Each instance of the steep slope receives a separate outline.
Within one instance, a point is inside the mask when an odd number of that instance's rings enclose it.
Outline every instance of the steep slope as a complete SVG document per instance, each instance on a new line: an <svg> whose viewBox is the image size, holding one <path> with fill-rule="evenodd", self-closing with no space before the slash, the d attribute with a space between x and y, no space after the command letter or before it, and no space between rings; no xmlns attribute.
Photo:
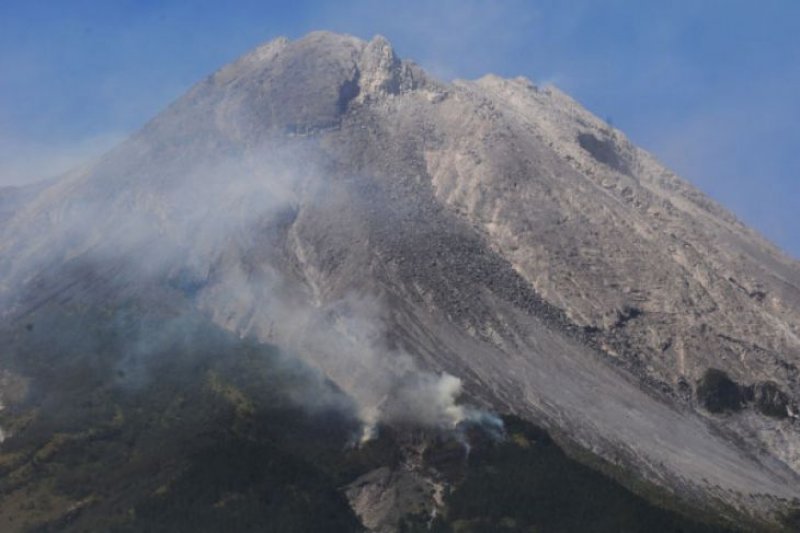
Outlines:
<svg viewBox="0 0 800 533"><path fill-rule="evenodd" d="M21 323L38 309L64 301L90 303L107 296L134 298L149 289L148 303L168 306L175 290L221 327L283 347L313 365L354 399L364 423L415 421L439 427L476 415L460 403L452 375L462 381L468 404L530 418L624 470L631 479L642 479L723 514L776 524L800 495L800 426L796 416L800 387L800 266L559 91L522 80L435 81L410 62L399 60L384 39L363 40L316 32L294 43L281 38L257 49L203 81L125 143L88 168L64 177L16 210L0 231L0 303L5 320ZM87 283L87 264L102 283Z"/></svg>
<svg viewBox="0 0 800 533"><path fill-rule="evenodd" d="M193 531L363 532L360 521L378 531L497 531L501 522L503 531L585 531L587 523L597 532L662 530L701 533L726 531L653 506L600 474L568 458L545 432L518 419L506 418L507 439L495 440L475 426L469 430L470 454L452 433L382 429L378 438L355 448L351 440L359 424L342 394L275 348L230 334L192 310L183 309L178 296L169 310L113 301L87 309L69 303L30 315L30 327L2 328L5 368L30 377L27 398L14 403L13 412L0 412L0 422L13 433L0 448L0 526L3 531ZM436 500L447 502L446 516L439 505L435 518L428 514ZM316 403L306 393L316 391ZM413 460L416 470L403 466ZM445 495L445 486L457 489Z"/></svg>
<svg viewBox="0 0 800 533"><path fill-rule="evenodd" d="M23 206L48 186L53 183L51 179L46 181L24 186L12 186L0 187L0 223L4 222L12 217L17 210Z"/></svg>

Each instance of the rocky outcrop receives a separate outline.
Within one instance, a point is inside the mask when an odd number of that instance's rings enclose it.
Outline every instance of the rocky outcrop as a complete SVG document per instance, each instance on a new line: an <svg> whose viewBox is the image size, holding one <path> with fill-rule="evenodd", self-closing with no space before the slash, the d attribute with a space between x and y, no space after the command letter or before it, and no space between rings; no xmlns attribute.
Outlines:
<svg viewBox="0 0 800 533"><path fill-rule="evenodd" d="M775 382L769 381L743 385L735 382L722 370L712 368L707 370L697 384L696 390L697 398L701 406L710 412L716 414L738 412L748 407L753 407L759 414L777 419L785 419L793 416L798 407L792 405L788 396Z"/></svg>
<svg viewBox="0 0 800 533"><path fill-rule="evenodd" d="M786 418L797 409L791 409L789 400L786 394L773 382L762 382L752 386L752 394L753 400L758 411L767 416L778 418Z"/></svg>
<svg viewBox="0 0 800 533"><path fill-rule="evenodd" d="M709 369L698 382L697 387L697 395L700 403L704 408L713 413L733 412L741 410L746 400L745 391L741 386L730 379L723 371L716 369Z"/></svg>

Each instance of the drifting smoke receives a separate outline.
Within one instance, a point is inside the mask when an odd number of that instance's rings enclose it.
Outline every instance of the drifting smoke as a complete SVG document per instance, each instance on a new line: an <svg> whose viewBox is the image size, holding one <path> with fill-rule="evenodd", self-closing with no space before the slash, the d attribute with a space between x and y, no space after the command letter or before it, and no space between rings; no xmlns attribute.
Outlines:
<svg viewBox="0 0 800 533"><path fill-rule="evenodd" d="M311 362L324 371L329 378L356 400L359 408L359 416L365 424L365 437L369 437L379 423L408 423L451 430L473 414L457 402L461 393L461 380L448 374L437 375L420 370L411 356L404 351L390 348L386 342L386 332L380 320L381 308L377 300L361 298L352 295L313 312L306 313L291 322L304 325L301 329L276 327L278 331L289 331L283 342L299 354L310 354Z"/></svg>
<svg viewBox="0 0 800 533"><path fill-rule="evenodd" d="M28 285L44 272L59 272L64 264L91 264L95 271L109 265L121 268L125 275L114 274L122 285L136 287L168 286L217 323L230 331L274 344L322 372L357 404L358 416L365 426L364 438L369 438L379 423L406 423L451 430L464 420L484 420L486 413L458 404L462 385L458 377L422 371L408 352L388 345L383 306L375 295L349 293L329 299L323 296L305 256L289 258L308 267L305 274L290 278L274 264L285 261L285 247L277 249L282 234L274 229L290 225L299 208L323 201L330 188L309 149L295 147L291 149L254 149L222 159L198 154L160 163L155 155L150 167L139 169L121 165L112 154L87 171L66 176L12 218L0 235L0 278L5 281L0 297L13 302L13 288ZM319 405L319 390L307 390L305 398L295 398L300 405ZM140 340L148 346L132 346L129 353L154 352L149 343L165 343L164 339ZM135 139L122 146L129 152L153 152L153 146L138 146Z"/></svg>
<svg viewBox="0 0 800 533"><path fill-rule="evenodd" d="M408 352L388 346L383 307L377 298L350 293L331 302L319 302L309 298L305 300L292 293L292 285L267 265L261 264L258 274L231 268L214 286L205 288L197 296L198 305L228 329L275 343L321 371L356 402L360 420L364 423L364 439L370 439L379 423L414 424L432 428L453 429L464 420L482 420L486 413L458 404L462 388L461 379L445 373L440 375L420 370Z"/></svg>

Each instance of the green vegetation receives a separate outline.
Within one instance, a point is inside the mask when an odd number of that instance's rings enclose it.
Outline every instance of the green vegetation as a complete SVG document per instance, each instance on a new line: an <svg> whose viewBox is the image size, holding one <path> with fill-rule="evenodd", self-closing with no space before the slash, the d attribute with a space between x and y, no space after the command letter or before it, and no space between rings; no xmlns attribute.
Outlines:
<svg viewBox="0 0 800 533"><path fill-rule="evenodd" d="M347 399L315 373L279 353L277 349L234 336L192 312L165 313L122 304L113 311L63 309L44 311L0 334L7 342L0 362L27 387L26 399L0 412L0 426L12 432L0 451L0 531L222 531L341 532L360 531L360 525L340 489L361 475L382 466L397 468L403 460L405 439L400 429L383 428L379 438L360 448L352 446L359 429ZM452 435L427 435L423 467L436 470L453 488L445 495L446 511L433 521L427 516L408 516L401 525L402 531L475 532L519 531L714 532L722 530L692 522L676 514L652 506L607 477L571 459L543 431L517 418L505 417L506 438L499 441L478 428L465 428L471 451Z"/></svg>
<svg viewBox="0 0 800 533"><path fill-rule="evenodd" d="M357 531L360 525L339 489L345 478L375 467L366 455L350 462L349 444L359 425L347 413L347 400L314 373L280 355L276 349L237 337L192 314L134 319L135 310L123 308L111 314L79 312L39 314L33 322L3 335L12 340L3 354L3 365L19 375L31 377L27 399L0 414L0 426L13 429L0 454L0 530L77 531ZM290 399L314 391L306 409Z"/></svg>

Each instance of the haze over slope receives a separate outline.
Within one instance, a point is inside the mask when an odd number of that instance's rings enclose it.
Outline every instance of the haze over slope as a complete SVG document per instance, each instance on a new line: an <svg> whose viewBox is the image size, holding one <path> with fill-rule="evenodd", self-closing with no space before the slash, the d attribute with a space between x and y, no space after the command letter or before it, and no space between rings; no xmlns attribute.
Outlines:
<svg viewBox="0 0 800 533"><path fill-rule="evenodd" d="M139 298L166 309L180 296L225 328L285 348L315 367L354 399L363 423L408 421L446 428L465 418L485 418L485 410L511 412L544 424L603 457L687 499L773 521L800 492L800 431L796 414L800 392L800 266L555 88L540 88L525 79L440 82L398 57L380 36L367 43L347 36L316 32L294 43L281 38L257 49L203 81L127 141L88 168L77 170L29 198L17 194L1 205L5 221L0 232L0 303L5 320L19 323L38 308L58 302L91 302L106 298ZM706 388L709 368L731 376Z"/></svg>

